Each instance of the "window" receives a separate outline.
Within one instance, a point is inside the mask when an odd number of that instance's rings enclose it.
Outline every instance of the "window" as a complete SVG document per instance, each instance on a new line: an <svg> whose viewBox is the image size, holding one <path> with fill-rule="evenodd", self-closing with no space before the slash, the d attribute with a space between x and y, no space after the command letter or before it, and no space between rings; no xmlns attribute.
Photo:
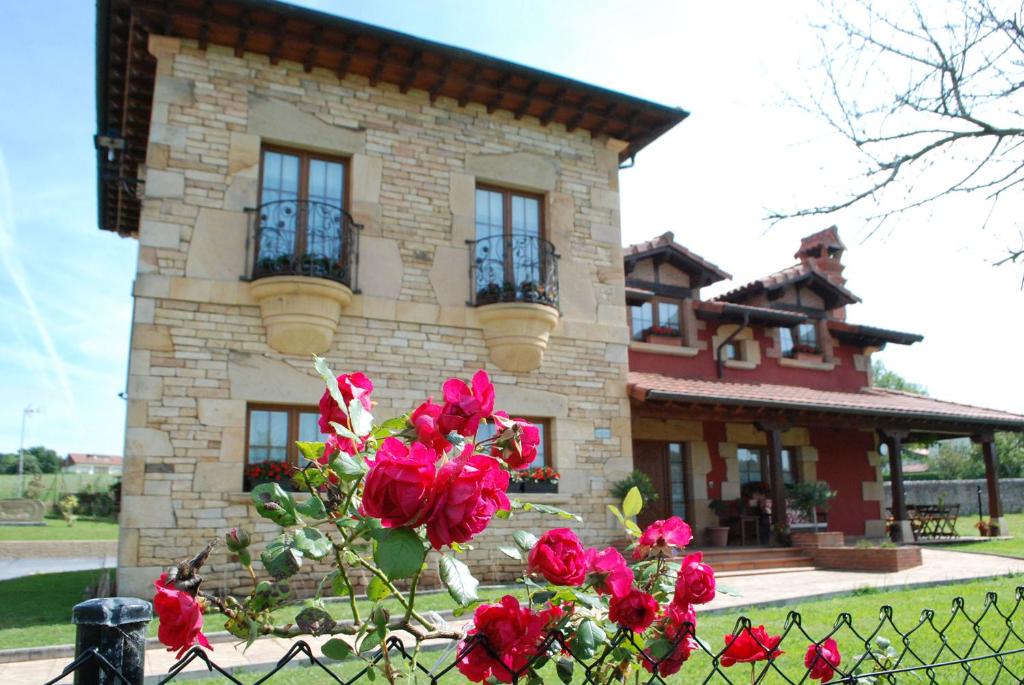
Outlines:
<svg viewBox="0 0 1024 685"><path fill-rule="evenodd" d="M743 348L741 343L733 341L724 345L721 352L723 360L741 361L743 358L742 350Z"/></svg>
<svg viewBox="0 0 1024 685"><path fill-rule="evenodd" d="M260 184L260 219L256 250L257 269L255 275L287 271L294 274L297 268L313 271L312 275L324 275L346 259L348 247L344 230L345 220L347 170L345 160L301 152L266 147L262 152Z"/></svg>
<svg viewBox="0 0 1024 685"><path fill-rule="evenodd" d="M552 465L549 459L549 419L532 417L515 417L521 418L537 427L540 434L540 440L536 458L527 468L541 468ZM477 434L477 440L482 441L493 437L496 431L496 426L494 422L490 422L480 425Z"/></svg>
<svg viewBox="0 0 1024 685"><path fill-rule="evenodd" d="M770 478L767 452L764 448L741 447L737 451L741 487L750 483L770 483ZM782 465L783 483L788 486L800 481L795 450L789 448L782 448L780 453Z"/></svg>
<svg viewBox="0 0 1024 685"><path fill-rule="evenodd" d="M795 328L796 346L809 348L814 351L818 351L819 348L817 336L817 326L813 323L802 323Z"/></svg>
<svg viewBox="0 0 1024 685"><path fill-rule="evenodd" d="M817 333L817 325L813 323L803 323L791 328L779 328L780 342L780 351L784 357L794 357L798 353L816 353L820 352Z"/></svg>
<svg viewBox="0 0 1024 685"><path fill-rule="evenodd" d="M647 334L652 334L677 337L681 335L682 328L681 324L680 303L676 301L657 300L653 302L646 302L629 306L629 313L631 336L634 340L644 340Z"/></svg>
<svg viewBox="0 0 1024 685"><path fill-rule="evenodd" d="M302 467L304 461L295 445L295 441L318 441L322 439L318 426L319 412L315 409L300 407L274 406L255 406L248 407L248 417L246 463L252 465L267 462L283 462Z"/></svg>
<svg viewBox="0 0 1024 685"><path fill-rule="evenodd" d="M629 307L631 334L633 339L638 340L643 340L646 331L654 325L653 312L652 304L648 301L639 305L633 305Z"/></svg>
<svg viewBox="0 0 1024 685"><path fill-rule="evenodd" d="M680 443L668 443L669 490L670 514L684 519L688 519L687 504L686 460L684 445Z"/></svg>
<svg viewBox="0 0 1024 685"><path fill-rule="evenodd" d="M764 471L764 455L763 450L756 448L742 447L737 450L737 456L739 463L739 474L741 487L751 483L759 483L766 482Z"/></svg>
<svg viewBox="0 0 1024 685"><path fill-rule="evenodd" d="M549 269L553 268L554 252L543 239L542 196L491 187L477 187L475 199L476 209L476 240L474 262L477 302L481 304L500 300L511 301L553 301L555 293L550 291L556 285Z"/></svg>

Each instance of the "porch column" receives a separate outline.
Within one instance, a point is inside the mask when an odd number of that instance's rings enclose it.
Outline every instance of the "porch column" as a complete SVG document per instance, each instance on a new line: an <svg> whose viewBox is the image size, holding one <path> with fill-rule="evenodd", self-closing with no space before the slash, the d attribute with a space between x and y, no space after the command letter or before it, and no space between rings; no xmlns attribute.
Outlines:
<svg viewBox="0 0 1024 685"><path fill-rule="evenodd" d="M902 443L909 435L909 431L887 430L881 430L879 434L887 446L890 463L890 473L892 500L892 510L894 525L891 534L894 542L913 542L913 535L906 504L901 459Z"/></svg>
<svg viewBox="0 0 1024 685"><path fill-rule="evenodd" d="M782 528L787 522L787 508L785 492L785 486L783 478L781 448L781 434L784 429L780 424L757 423L756 427L765 433L767 438L769 464L769 471L772 501L772 521L773 527Z"/></svg>
<svg viewBox="0 0 1024 685"><path fill-rule="evenodd" d="M974 436L972 440L981 444L982 452L985 466L988 496L988 503L990 523L994 530L997 530L999 535L1007 535L1007 530L1003 516L998 478L998 460L994 442L994 437L991 433L986 435Z"/></svg>

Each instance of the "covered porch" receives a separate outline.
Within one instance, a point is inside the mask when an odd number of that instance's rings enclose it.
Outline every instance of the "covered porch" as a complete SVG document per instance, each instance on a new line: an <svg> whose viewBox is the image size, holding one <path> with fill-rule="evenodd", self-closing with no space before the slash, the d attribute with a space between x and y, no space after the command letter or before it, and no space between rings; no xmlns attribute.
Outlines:
<svg viewBox="0 0 1024 685"><path fill-rule="evenodd" d="M665 496L653 513L684 515L699 528L718 526L722 503L747 499L752 469L762 469L766 503L761 522L742 521L743 534L763 544L766 525L773 534L790 528L793 518L787 508L786 485L797 480L823 480L840 493L827 529L876 539L887 534L896 542L913 542L916 513L908 506L903 479L904 444L966 437L980 444L985 463L988 514L992 527L1005 536L1007 530L1002 507L994 433L998 431L1024 432L1024 416L970 406L887 389L867 388L852 393L772 384L677 378L653 373L630 372L628 387L633 410L634 466L647 473ZM887 512L883 487L883 465L889 468L893 503ZM760 455L760 462L749 455Z"/></svg>

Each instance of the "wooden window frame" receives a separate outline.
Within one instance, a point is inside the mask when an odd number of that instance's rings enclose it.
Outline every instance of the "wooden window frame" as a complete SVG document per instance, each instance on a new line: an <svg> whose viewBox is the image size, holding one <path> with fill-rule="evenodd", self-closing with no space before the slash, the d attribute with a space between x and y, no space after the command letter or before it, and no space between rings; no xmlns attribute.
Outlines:
<svg viewBox="0 0 1024 685"><path fill-rule="evenodd" d="M683 304L684 300L675 298L655 297L644 302L629 304L627 307L627 320L632 340L643 340L643 330L640 338L634 338L633 335L632 307L650 303L652 312L651 321L651 327L661 327L659 311L659 304L673 304L677 307L679 320L677 330L677 336L682 337L684 333L684 309Z"/></svg>
<svg viewBox="0 0 1024 685"><path fill-rule="evenodd" d="M676 515L672 513L671 470L669 461L670 457L670 445L674 444L679 445L682 458L685 515L681 518L687 521L694 521L694 495L692 461L687 442L677 441L666 441L664 445L664 456L667 503L667 513L671 516Z"/></svg>
<svg viewBox="0 0 1024 685"><path fill-rule="evenodd" d="M517 196L538 200L538 228L537 237L539 241L547 241L547 234L545 208L545 194L526 191L490 184L477 182L474 191L474 207L476 190L481 190L502 194L502 234L503 240L510 240L513 234L512 225L512 197ZM504 277L503 284L514 282L514 264L511 250L507 250L502 248ZM538 266L543 256L540 243L538 243ZM478 239L476 235L475 215L474 218L474 238ZM520 284L512 283L518 288ZM542 266L540 270L543 275Z"/></svg>
<svg viewBox="0 0 1024 685"><path fill-rule="evenodd" d="M761 445L741 444L743 445L737 445L737 461L739 464L739 450L744 450L756 452L760 455L759 458L760 482L767 486L770 482L769 477L770 476L768 464L767 446ZM740 471L739 484L741 488L745 485L742 479L742 472L738 467L738 471Z"/></svg>
<svg viewBox="0 0 1024 685"><path fill-rule="evenodd" d="M309 168L311 160L315 160L341 164L343 168L343 182L341 208L347 213L349 213L351 189L351 158L344 156L334 155L301 149L269 144L262 144L260 151L258 185L258 198L257 207L263 207L264 152L273 152L285 155L297 156L299 160L299 184L296 201L302 202L309 200ZM294 249L294 255L300 255L305 254L306 230L296 230Z"/></svg>
<svg viewBox="0 0 1024 685"><path fill-rule="evenodd" d="M770 487L770 467L769 463L770 457L767 446L743 444L737 446L737 450L757 451L760 455L759 463L761 475L761 482ZM794 479L794 484L802 482L802 477L800 469L798 451L795 447L781 446L780 451L788 451L791 456L791 462ZM740 479L740 486L743 487L742 476ZM739 458L737 452L737 462Z"/></svg>
<svg viewBox="0 0 1024 685"><path fill-rule="evenodd" d="M299 452L295 443L298 439L299 419L300 414L309 413L319 415L319 408L315 406L266 403L249 403L246 407L244 469L249 467L251 419L252 411L288 412L288 419L286 457L285 463L296 466L299 460Z"/></svg>

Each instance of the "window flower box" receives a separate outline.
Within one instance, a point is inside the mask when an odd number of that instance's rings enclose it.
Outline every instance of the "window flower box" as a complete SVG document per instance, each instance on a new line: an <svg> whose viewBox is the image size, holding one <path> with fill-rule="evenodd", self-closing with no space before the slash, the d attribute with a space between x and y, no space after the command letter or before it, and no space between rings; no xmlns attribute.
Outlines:
<svg viewBox="0 0 1024 685"><path fill-rule="evenodd" d="M509 487L509 491L525 493L557 493L560 474L551 467L544 467L515 473Z"/></svg>
<svg viewBox="0 0 1024 685"><path fill-rule="evenodd" d="M278 461L268 461L249 465L245 468L244 479L244 491L250 491L258 485L269 483L277 483L284 491L296 491L295 487L291 477L294 468L286 462Z"/></svg>
<svg viewBox="0 0 1024 685"><path fill-rule="evenodd" d="M682 342L681 332L676 328L664 326L652 326L644 331L644 342L652 344L681 346Z"/></svg>

